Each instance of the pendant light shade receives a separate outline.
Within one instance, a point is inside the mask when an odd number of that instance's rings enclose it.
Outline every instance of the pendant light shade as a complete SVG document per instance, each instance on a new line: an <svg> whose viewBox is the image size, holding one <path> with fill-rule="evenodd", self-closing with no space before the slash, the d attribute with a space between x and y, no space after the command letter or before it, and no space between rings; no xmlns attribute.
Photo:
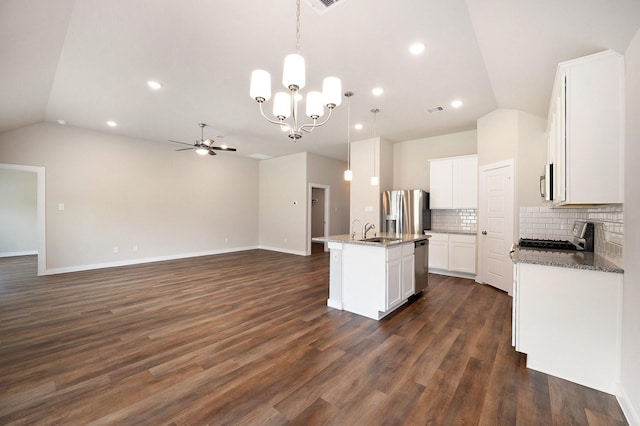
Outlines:
<svg viewBox="0 0 640 426"><path fill-rule="evenodd" d="M324 115L324 108L322 102L323 98L321 93L316 91L312 91L307 94L306 105L306 115L312 118L318 118Z"/></svg>
<svg viewBox="0 0 640 426"><path fill-rule="evenodd" d="M326 77L323 81L323 97L324 101L323 104L329 107L333 107L341 105L342 95L341 80L335 77Z"/></svg>
<svg viewBox="0 0 640 426"><path fill-rule="evenodd" d="M300 89L304 88L306 82L305 79L305 60L300 54L290 54L285 57L282 82L285 87L290 89L293 88Z"/></svg>
<svg viewBox="0 0 640 426"><path fill-rule="evenodd" d="M288 118L291 114L291 99L290 95L284 92L277 92L275 95L273 107L273 115L280 119L284 119Z"/></svg>
<svg viewBox="0 0 640 426"><path fill-rule="evenodd" d="M352 170L349 169L344 171L344 180L347 181L352 181L353 177Z"/></svg>
<svg viewBox="0 0 640 426"><path fill-rule="evenodd" d="M271 97L271 77L269 73L264 70L259 69L253 71L251 77L250 92L250 96L254 99L258 101L268 101Z"/></svg>

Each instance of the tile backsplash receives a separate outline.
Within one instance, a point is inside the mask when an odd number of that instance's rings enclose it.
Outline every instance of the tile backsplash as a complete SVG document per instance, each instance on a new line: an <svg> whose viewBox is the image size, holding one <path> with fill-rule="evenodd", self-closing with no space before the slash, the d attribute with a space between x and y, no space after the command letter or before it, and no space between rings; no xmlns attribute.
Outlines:
<svg viewBox="0 0 640 426"><path fill-rule="evenodd" d="M455 232L477 232L477 209L435 209L431 211L431 226L433 230Z"/></svg>
<svg viewBox="0 0 640 426"><path fill-rule="evenodd" d="M536 207L521 207L519 219L520 238L554 239L559 240L570 240L572 236L573 223L577 220L594 222L595 228L595 253L601 256L617 265L622 266L623 256L624 227L623 214L623 204L594 207L556 208Z"/></svg>

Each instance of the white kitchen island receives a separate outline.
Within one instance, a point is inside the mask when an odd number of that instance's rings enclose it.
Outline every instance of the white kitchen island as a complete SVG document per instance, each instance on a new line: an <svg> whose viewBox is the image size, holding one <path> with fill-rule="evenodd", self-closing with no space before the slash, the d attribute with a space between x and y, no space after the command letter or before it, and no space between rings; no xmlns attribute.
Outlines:
<svg viewBox="0 0 640 426"><path fill-rule="evenodd" d="M414 246L416 241L427 240L429 236L416 234L392 234L382 233L376 237L381 241L359 240L348 235L340 235L323 238L314 238L314 241L327 242L330 250L330 277L328 306L337 309L344 310L377 320L389 314L407 301L409 297L415 294L415 267Z"/></svg>

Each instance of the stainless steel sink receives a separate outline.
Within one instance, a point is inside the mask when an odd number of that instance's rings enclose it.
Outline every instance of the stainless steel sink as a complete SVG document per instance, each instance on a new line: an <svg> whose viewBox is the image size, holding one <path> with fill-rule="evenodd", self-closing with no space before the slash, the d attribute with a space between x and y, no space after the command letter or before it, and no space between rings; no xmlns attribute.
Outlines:
<svg viewBox="0 0 640 426"><path fill-rule="evenodd" d="M401 241L401 239L400 238L380 237L371 237L373 238L362 239L358 241L361 241L366 242L387 243Z"/></svg>

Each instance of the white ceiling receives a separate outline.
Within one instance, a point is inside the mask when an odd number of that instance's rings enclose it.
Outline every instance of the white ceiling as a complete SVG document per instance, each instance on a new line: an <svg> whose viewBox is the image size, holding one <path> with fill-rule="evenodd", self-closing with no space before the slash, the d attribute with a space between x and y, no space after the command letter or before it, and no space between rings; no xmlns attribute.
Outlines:
<svg viewBox="0 0 640 426"><path fill-rule="evenodd" d="M256 102L249 97L250 71L259 67L271 71L274 89L280 84L284 56L295 51L295 0L106 0L0 0L0 132L42 121L66 120L69 125L157 141L160 147L173 149L167 138L191 142L200 137L199 121L212 125L204 137L225 136L221 140L239 149L235 155L263 154L276 156L305 151L346 159L347 105L338 106L330 122L294 143L260 116ZM307 61L307 90L319 89L324 76L334 75L342 79L344 90L353 90L351 123L364 123L364 130L351 132L352 141L373 136L373 108L378 108L377 135L399 142L476 128L476 120L496 108L514 108L545 117L557 63L607 49L623 52L640 26L640 0L343 0L321 16L302 0L301 11L301 53ZM418 57L408 54L408 44L418 40L427 43L427 50ZM150 78L164 83L163 90L154 93L145 84ZM382 86L386 92L379 99L370 94L373 87ZM448 107L451 100L460 98L465 104L460 110ZM441 105L446 110L429 115L425 109ZM120 125L113 129L106 127L106 120L116 120Z"/></svg>

